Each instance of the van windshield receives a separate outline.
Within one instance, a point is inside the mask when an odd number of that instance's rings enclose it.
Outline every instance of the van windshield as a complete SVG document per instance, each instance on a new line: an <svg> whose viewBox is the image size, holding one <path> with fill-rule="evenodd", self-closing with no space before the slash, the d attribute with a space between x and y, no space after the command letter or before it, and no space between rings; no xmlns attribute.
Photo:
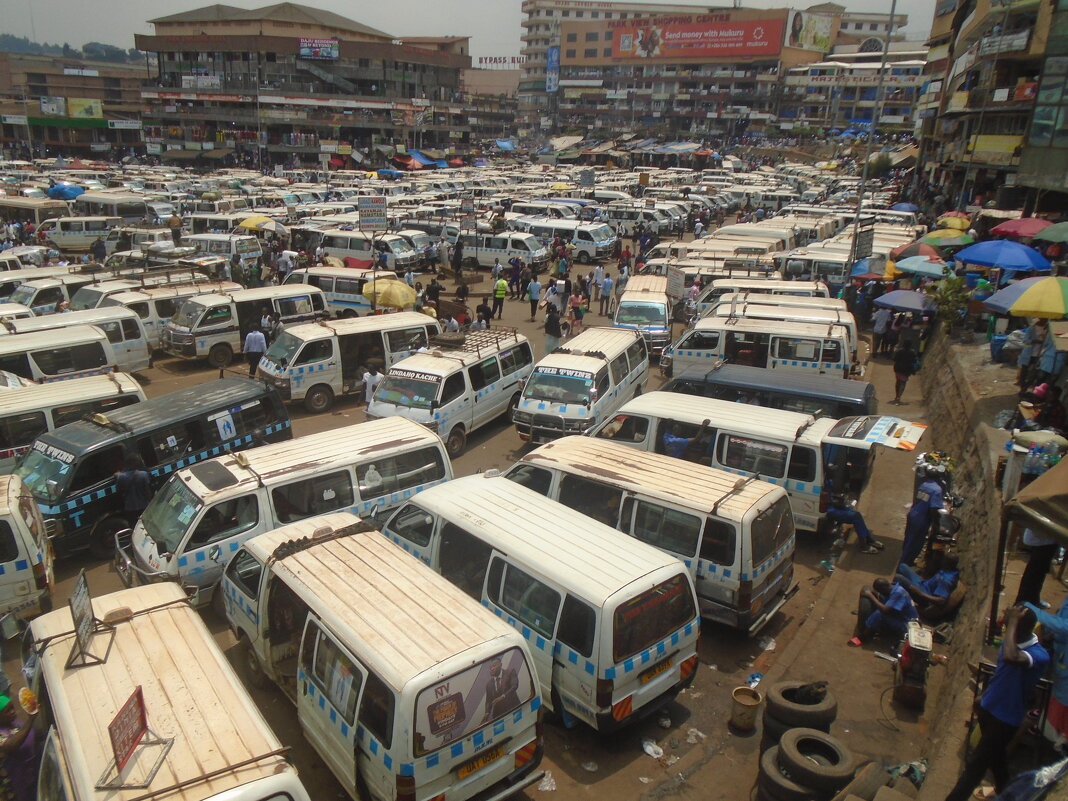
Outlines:
<svg viewBox="0 0 1068 801"><path fill-rule="evenodd" d="M756 568L772 555L794 535L795 527L793 516L788 496L783 496L755 518L751 523L752 541L752 564Z"/></svg>
<svg viewBox="0 0 1068 801"><path fill-rule="evenodd" d="M30 306L33 299L36 293L36 288L27 284L20 284L12 293L10 297L10 302Z"/></svg>
<svg viewBox="0 0 1068 801"><path fill-rule="evenodd" d="M36 498L54 501L62 497L74 462L74 455L37 440L32 448L23 456L14 472L20 477L27 488Z"/></svg>
<svg viewBox="0 0 1068 801"><path fill-rule="evenodd" d="M71 311L87 310L95 308L100 304L101 298L104 294L104 291L96 288L87 287L83 287L75 292L75 296L71 299L69 307Z"/></svg>
<svg viewBox="0 0 1068 801"><path fill-rule="evenodd" d="M265 354L265 358L279 368L292 364L294 357L304 341L290 333L283 331L279 336L270 346Z"/></svg>
<svg viewBox="0 0 1068 801"><path fill-rule="evenodd" d="M663 304L627 302L629 303L621 303L616 313L615 320L616 324L647 325L665 324L666 314Z"/></svg>
<svg viewBox="0 0 1068 801"><path fill-rule="evenodd" d="M141 520L147 534L156 543L161 552L176 553L191 523L203 505L200 499L178 476L164 485L152 499L142 515Z"/></svg>
<svg viewBox="0 0 1068 801"><path fill-rule="evenodd" d="M205 307L199 303L191 300L184 302L177 313L172 319L176 324L192 329L205 311Z"/></svg>
<svg viewBox="0 0 1068 801"><path fill-rule="evenodd" d="M392 370L385 377L375 393L374 400L417 409L430 409L433 401L437 398L440 379L435 376L404 370Z"/></svg>
<svg viewBox="0 0 1068 801"><path fill-rule="evenodd" d="M697 613L689 583L684 575L680 574L620 604L615 611L613 626L613 662L618 663L635 655L669 637L677 630L695 618Z"/></svg>
<svg viewBox="0 0 1068 801"><path fill-rule="evenodd" d="M593 374L587 372L560 368L542 367L532 373L524 388L523 397L533 399L541 399L564 403L585 403L590 401L594 380Z"/></svg>

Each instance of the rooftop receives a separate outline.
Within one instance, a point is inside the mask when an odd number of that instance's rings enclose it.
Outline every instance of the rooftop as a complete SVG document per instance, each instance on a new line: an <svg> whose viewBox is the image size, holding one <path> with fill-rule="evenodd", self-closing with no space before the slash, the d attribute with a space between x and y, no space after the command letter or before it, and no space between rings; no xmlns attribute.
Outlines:
<svg viewBox="0 0 1068 801"><path fill-rule="evenodd" d="M332 12L295 3L284 2L255 9L243 9L221 4L216 4L149 20L151 24L210 22L235 22L268 21L325 26L360 34L389 38L393 36Z"/></svg>

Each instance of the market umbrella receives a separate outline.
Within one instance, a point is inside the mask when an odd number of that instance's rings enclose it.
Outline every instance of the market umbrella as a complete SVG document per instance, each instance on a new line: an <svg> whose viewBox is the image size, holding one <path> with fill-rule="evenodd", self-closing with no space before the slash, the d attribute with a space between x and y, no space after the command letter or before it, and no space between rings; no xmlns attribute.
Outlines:
<svg viewBox="0 0 1068 801"><path fill-rule="evenodd" d="M872 272L865 272L859 274L855 273L851 273L850 278L866 282L873 281L878 281L885 280L885 275L883 274Z"/></svg>
<svg viewBox="0 0 1068 801"><path fill-rule="evenodd" d="M1007 270L1034 270L1045 271L1050 269L1051 265L1047 259L1032 248L1010 240L989 240L972 245L955 254L955 259L960 262Z"/></svg>
<svg viewBox="0 0 1068 801"><path fill-rule="evenodd" d="M971 244L976 240L964 233L953 229L936 229L923 237L920 241L927 244L934 245L941 248L960 247Z"/></svg>
<svg viewBox="0 0 1068 801"><path fill-rule="evenodd" d="M942 254L935 245L925 243L921 241L916 241L897 247L890 251L889 255L890 259L895 261L911 257L920 256L936 258L941 258Z"/></svg>
<svg viewBox="0 0 1068 801"><path fill-rule="evenodd" d="M934 306L933 301L924 294L910 290L895 290L884 294L874 300L874 305L899 311L920 313L930 311Z"/></svg>
<svg viewBox="0 0 1068 801"><path fill-rule="evenodd" d="M850 277L862 277L865 275L873 275L871 259L867 258L863 258L855 262L852 267L850 273ZM880 273L878 277L882 277Z"/></svg>
<svg viewBox="0 0 1068 801"><path fill-rule="evenodd" d="M937 222L938 229L947 229L963 231L967 230L972 226L969 219L957 217L945 217L939 219Z"/></svg>
<svg viewBox="0 0 1068 801"><path fill-rule="evenodd" d="M1013 220L1008 220L992 228L991 233L1003 236L1032 237L1051 226L1050 222L1040 218L1026 217Z"/></svg>
<svg viewBox="0 0 1068 801"><path fill-rule="evenodd" d="M416 296L415 290L402 281L393 279L384 279L380 278L366 283L362 294L377 307L387 307L401 309L415 306Z"/></svg>
<svg viewBox="0 0 1068 801"><path fill-rule="evenodd" d="M896 203L889 208L894 211L901 211L917 213L921 210L917 205L909 202L903 202L899 203Z"/></svg>
<svg viewBox="0 0 1068 801"><path fill-rule="evenodd" d="M958 218L970 220L971 219L970 215L964 212L954 210L939 215L938 220L941 220L945 218Z"/></svg>
<svg viewBox="0 0 1068 801"><path fill-rule="evenodd" d="M324 265L327 266L341 268L348 266L342 260L342 259L335 256L326 256L323 260Z"/></svg>
<svg viewBox="0 0 1068 801"><path fill-rule="evenodd" d="M940 259L923 256L914 256L895 261L895 269L902 272L906 272L929 277L939 278L943 277L948 268L945 262Z"/></svg>
<svg viewBox="0 0 1068 801"><path fill-rule="evenodd" d="M261 225L274 222L271 218L263 215L256 215L243 219L238 225L238 227L250 230L257 230Z"/></svg>
<svg viewBox="0 0 1068 801"><path fill-rule="evenodd" d="M1034 235L1033 239L1050 242L1068 243L1068 222L1062 222L1051 225Z"/></svg>
<svg viewBox="0 0 1068 801"><path fill-rule="evenodd" d="M277 221L269 219L254 226L253 225L253 230L259 230L272 232L286 237L289 233L287 228ZM249 226L243 226L247 228Z"/></svg>
<svg viewBox="0 0 1068 801"><path fill-rule="evenodd" d="M1019 281L993 294L982 303L996 313L1022 317L1034 317L1058 319L1068 314L1068 278L1052 277L1035 277Z"/></svg>

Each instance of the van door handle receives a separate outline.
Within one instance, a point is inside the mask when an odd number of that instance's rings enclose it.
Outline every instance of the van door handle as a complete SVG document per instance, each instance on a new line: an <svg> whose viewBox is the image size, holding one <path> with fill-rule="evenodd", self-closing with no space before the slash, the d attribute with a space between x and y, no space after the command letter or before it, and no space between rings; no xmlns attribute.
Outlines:
<svg viewBox="0 0 1068 801"><path fill-rule="evenodd" d="M328 362L326 366L336 366L337 363L335 362Z"/></svg>

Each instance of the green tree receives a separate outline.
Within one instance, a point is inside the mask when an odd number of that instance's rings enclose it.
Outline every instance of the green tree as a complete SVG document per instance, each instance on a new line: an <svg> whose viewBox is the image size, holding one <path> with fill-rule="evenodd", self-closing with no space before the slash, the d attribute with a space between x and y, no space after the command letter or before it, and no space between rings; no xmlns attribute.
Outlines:
<svg viewBox="0 0 1068 801"><path fill-rule="evenodd" d="M954 275L947 270L945 276L938 282L927 287L925 293L935 302L938 319L949 329L959 322L963 320L971 295L964 278Z"/></svg>
<svg viewBox="0 0 1068 801"><path fill-rule="evenodd" d="M879 177L885 174L891 170L893 165L891 157L888 154L880 153L870 162L869 173L869 177Z"/></svg>

